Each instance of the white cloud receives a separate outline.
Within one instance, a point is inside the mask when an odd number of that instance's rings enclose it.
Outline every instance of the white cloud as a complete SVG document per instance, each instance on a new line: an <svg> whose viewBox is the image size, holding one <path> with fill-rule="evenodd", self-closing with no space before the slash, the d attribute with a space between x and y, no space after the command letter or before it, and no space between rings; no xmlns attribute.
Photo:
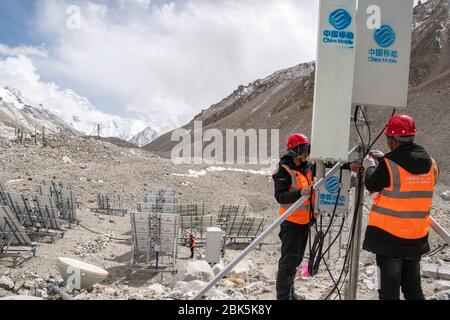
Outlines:
<svg viewBox="0 0 450 320"><path fill-rule="evenodd" d="M107 136L115 136L128 139L143 130L147 125L144 121L137 119L124 119L118 116L111 115L98 111L90 104L88 100L69 90L63 90L56 84L52 82L49 83L41 81L31 60L23 54L15 57L9 57L0 61L0 87L8 86L12 88L17 89L23 94L22 99L24 103L36 106L41 105L53 112L74 128L86 134L92 134L96 133L97 124L101 124L102 135Z"/></svg>
<svg viewBox="0 0 450 320"><path fill-rule="evenodd" d="M146 10L148 10L149 9L151 4L151 0L119 0L120 8L121 10L126 9L127 6L132 5L136 5Z"/></svg>
<svg viewBox="0 0 450 320"><path fill-rule="evenodd" d="M40 47L24 46L14 47L10 47L6 45L0 43L0 55L8 56L12 56L23 55L32 56L47 57L48 55L47 51L44 48Z"/></svg>
<svg viewBox="0 0 450 320"><path fill-rule="evenodd" d="M316 40L317 0L215 0L193 0L159 4L146 0L119 0L108 2L108 6L98 2L79 1L82 17L81 30L68 30L66 26L66 7L74 1L51 1L41 0L38 5L39 13L38 22L40 32L46 36L50 58L37 60L36 64L46 77L74 85L83 94L101 101L104 109L109 104L122 105L123 113L137 113L154 122L170 124L174 122L187 121L200 111L230 94L237 86L264 77L273 72L315 58Z"/></svg>

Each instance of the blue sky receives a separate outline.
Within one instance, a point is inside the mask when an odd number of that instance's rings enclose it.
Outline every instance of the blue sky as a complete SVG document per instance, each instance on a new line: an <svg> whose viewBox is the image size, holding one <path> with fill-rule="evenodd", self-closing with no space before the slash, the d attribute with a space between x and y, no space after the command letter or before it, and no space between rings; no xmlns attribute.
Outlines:
<svg viewBox="0 0 450 320"><path fill-rule="evenodd" d="M35 11L35 6L36 2L32 0L20 0L16 1L6 0L0 0L0 42L12 46L17 46L21 44L39 45L40 41L37 36L33 36L32 27Z"/></svg>

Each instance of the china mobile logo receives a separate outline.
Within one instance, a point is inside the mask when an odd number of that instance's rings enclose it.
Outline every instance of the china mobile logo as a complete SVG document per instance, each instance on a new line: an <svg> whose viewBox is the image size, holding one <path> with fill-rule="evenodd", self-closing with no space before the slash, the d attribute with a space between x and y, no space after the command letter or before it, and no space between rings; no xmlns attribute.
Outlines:
<svg viewBox="0 0 450 320"><path fill-rule="evenodd" d="M387 25L382 25L380 29L376 30L374 36L375 41L379 46L383 48L387 48L394 44L396 40L396 34L394 30L389 26Z"/></svg>
<svg viewBox="0 0 450 320"><path fill-rule="evenodd" d="M346 10L342 9L335 10L337 11L332 12L329 18L329 22L334 28L338 30L342 30L348 27L349 27L352 22L352 17Z"/></svg>
<svg viewBox="0 0 450 320"><path fill-rule="evenodd" d="M328 179L325 186L327 191L332 194L337 194L340 188L341 184L338 177L333 176Z"/></svg>

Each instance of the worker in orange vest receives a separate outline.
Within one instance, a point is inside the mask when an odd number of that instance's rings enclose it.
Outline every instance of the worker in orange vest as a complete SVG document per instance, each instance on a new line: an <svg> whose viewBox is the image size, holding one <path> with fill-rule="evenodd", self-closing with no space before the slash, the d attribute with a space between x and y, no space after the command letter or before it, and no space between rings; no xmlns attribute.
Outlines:
<svg viewBox="0 0 450 320"><path fill-rule="evenodd" d="M189 247L191 251L191 255L190 258L193 259L194 257L194 251L196 247L196 243L194 234L192 232L188 234L189 240Z"/></svg>
<svg viewBox="0 0 450 320"><path fill-rule="evenodd" d="M308 160L310 152L310 141L304 134L293 134L288 139L286 148L288 153L283 156L279 164L278 168L273 175L275 186L275 196L277 201L280 205L279 215L283 215L289 208L293 204L303 196L312 194L313 176L314 167ZM281 257L279 261L276 286L277 294L277 300L299 300L303 299L294 293L294 282L297 268L302 262L308 239L311 221L315 218L311 213L311 204L314 200L310 199L291 215L281 224L279 236L282 242L281 251Z"/></svg>
<svg viewBox="0 0 450 320"><path fill-rule="evenodd" d="M414 119L406 115L396 115L390 119L386 128L387 143L392 152L385 155L379 151L371 152L364 161L363 165L366 171L366 188L370 191L377 194L371 209L363 249L376 254L376 260L378 268L379 290L379 300L400 300L400 287L406 300L425 300L421 285L420 263L422 255L430 251L428 237L430 222L430 211L432 204L434 188L438 181L439 175L439 169L435 160L431 158L424 148L414 143L417 131Z"/></svg>

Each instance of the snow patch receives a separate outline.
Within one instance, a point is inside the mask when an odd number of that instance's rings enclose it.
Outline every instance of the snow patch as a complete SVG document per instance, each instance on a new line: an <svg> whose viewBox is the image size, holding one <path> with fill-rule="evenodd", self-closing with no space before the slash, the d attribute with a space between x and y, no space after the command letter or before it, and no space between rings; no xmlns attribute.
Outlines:
<svg viewBox="0 0 450 320"><path fill-rule="evenodd" d="M207 173L220 172L235 172L247 174L259 175L266 176L270 176L271 174L270 168L266 169L256 170L243 169L237 168L215 167L209 167L205 170L201 170L199 171L193 170L189 170L187 174L172 173L172 176L197 178L202 177L207 175Z"/></svg>

